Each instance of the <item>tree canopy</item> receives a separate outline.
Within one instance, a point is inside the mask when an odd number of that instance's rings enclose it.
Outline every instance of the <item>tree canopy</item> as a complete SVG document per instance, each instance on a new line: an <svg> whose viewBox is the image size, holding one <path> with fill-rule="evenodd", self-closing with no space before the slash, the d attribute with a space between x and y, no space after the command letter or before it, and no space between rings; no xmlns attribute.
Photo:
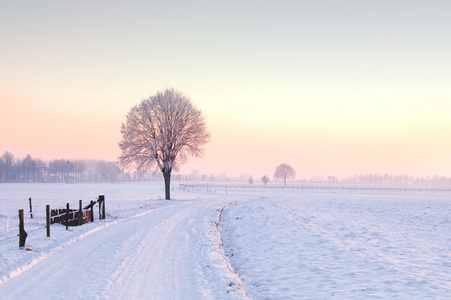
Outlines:
<svg viewBox="0 0 451 300"><path fill-rule="evenodd" d="M289 165L285 163L278 165L277 167L274 174L274 179L279 180L277 179L282 179L284 183L284 186L286 186L286 183L287 179L294 178L295 178L296 174L295 170Z"/></svg>
<svg viewBox="0 0 451 300"><path fill-rule="evenodd" d="M156 167L162 172L165 181L166 199L170 199L170 177L173 169L177 169L179 165L187 161L188 156L202 157L204 150L203 146L209 141L210 135L207 130L205 119L200 110L194 106L190 98L173 88L168 88L162 92L158 92L154 95L142 100L140 104L133 106L127 115L121 129L122 139L119 145L122 151L119 162L122 167L133 167L140 173Z"/></svg>

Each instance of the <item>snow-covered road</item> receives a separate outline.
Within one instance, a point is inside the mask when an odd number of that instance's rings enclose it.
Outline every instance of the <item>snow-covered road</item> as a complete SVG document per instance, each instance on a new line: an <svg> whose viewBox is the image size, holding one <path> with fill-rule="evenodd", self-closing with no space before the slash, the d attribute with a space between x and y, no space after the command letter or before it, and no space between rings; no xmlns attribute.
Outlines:
<svg viewBox="0 0 451 300"><path fill-rule="evenodd" d="M215 223L218 219L220 209L231 201L210 199L206 200L195 200L177 201L153 210L142 211L130 217L113 221L88 232L77 241L59 249L26 271L0 285L0 299L43 299L47 298L122 299L247 299L239 277L230 269L228 260L220 248L221 239Z"/></svg>

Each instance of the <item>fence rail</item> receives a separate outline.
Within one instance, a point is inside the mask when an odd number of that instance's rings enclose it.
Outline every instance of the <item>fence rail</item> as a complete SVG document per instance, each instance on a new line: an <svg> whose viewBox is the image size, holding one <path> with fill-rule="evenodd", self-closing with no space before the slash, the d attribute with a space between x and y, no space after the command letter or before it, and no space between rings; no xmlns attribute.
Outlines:
<svg viewBox="0 0 451 300"><path fill-rule="evenodd" d="M388 187L382 186L378 187L358 186L344 186L322 185L301 185L282 187L284 186L261 186L239 185L223 185L201 184L180 184L180 188L185 191L214 192L249 192L253 191L262 192L297 192L302 193L306 192L317 193L339 193L384 194L411 194L415 193L428 194L436 194L451 193L451 188L437 188L415 187Z"/></svg>
<svg viewBox="0 0 451 300"><path fill-rule="evenodd" d="M18 209L18 215L6 216L0 216L0 242L19 237L19 247L24 247L28 234L45 228L47 237L50 237L50 224L59 223L65 225L67 230L69 226L77 226L94 221L94 205L98 203L99 205L99 219L105 219L105 199L104 195L100 195L96 201L90 201L90 204L84 207L82 205L82 200L79 200L79 205L78 209L70 209L69 203L67 203L65 208L61 207L50 210L50 205L46 205L46 210L40 211L32 211L32 201L29 197L29 206L30 212L26 212L22 209ZM25 227L30 228L27 233Z"/></svg>

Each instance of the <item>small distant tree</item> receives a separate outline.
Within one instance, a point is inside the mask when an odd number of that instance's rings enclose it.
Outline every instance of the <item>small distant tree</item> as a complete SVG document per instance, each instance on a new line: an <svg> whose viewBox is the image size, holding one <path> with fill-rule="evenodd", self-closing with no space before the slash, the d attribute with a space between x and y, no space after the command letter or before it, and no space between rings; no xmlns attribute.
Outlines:
<svg viewBox="0 0 451 300"><path fill-rule="evenodd" d="M139 105L134 105L127 115L121 129L122 139L119 146L122 151L119 161L121 168L131 167L142 173L154 167L158 168L163 174L165 185L165 198L170 201L170 181L172 169L177 169L179 164L186 162L188 155L201 157L204 151L203 147L209 140L210 135L207 131L205 120L200 110L193 105L190 98L173 88L167 89L141 101Z"/></svg>
<svg viewBox="0 0 451 300"><path fill-rule="evenodd" d="M100 172L100 181L108 181L115 182L117 178L117 177L120 173L120 169L115 162L101 161L99 161L96 166L96 169L99 174Z"/></svg>
<svg viewBox="0 0 451 300"><path fill-rule="evenodd" d="M74 171L76 179L76 181L84 181L84 172L86 171L87 167L87 165L85 161L81 160L78 160L73 162L74 164Z"/></svg>
<svg viewBox="0 0 451 300"><path fill-rule="evenodd" d="M13 154L7 151L5 152L4 152L0 159L0 169L4 169L5 171L5 181L8 182L8 178L9 180L11 170L14 165L15 161L15 159Z"/></svg>
<svg viewBox="0 0 451 300"><path fill-rule="evenodd" d="M40 182L44 180L44 174L43 176L44 171L47 167L47 166L46 162L41 159L37 158L38 159L35 159L36 168L37 176L37 181Z"/></svg>
<svg viewBox="0 0 451 300"><path fill-rule="evenodd" d="M250 185L253 185L254 181L254 179L252 175L251 174L248 180Z"/></svg>
<svg viewBox="0 0 451 300"><path fill-rule="evenodd" d="M54 175L56 181L69 181L71 176L70 176L74 169L74 165L71 161L62 159L56 159L49 162L49 169L50 173Z"/></svg>
<svg viewBox="0 0 451 300"><path fill-rule="evenodd" d="M36 170L36 164L34 160L32 159L31 155L28 154L20 163L20 166L22 170L23 174L23 181L30 181L30 174L31 172L33 177Z"/></svg>
<svg viewBox="0 0 451 300"><path fill-rule="evenodd" d="M269 179L267 175L264 175L261 179L261 180L265 186L266 186L269 181Z"/></svg>
<svg viewBox="0 0 451 300"><path fill-rule="evenodd" d="M286 187L286 183L287 179L294 178L295 178L296 173L294 169L290 166L288 164L282 163L284 164L280 164L276 169L274 174L274 178L275 180L282 179L284 183L284 187Z"/></svg>

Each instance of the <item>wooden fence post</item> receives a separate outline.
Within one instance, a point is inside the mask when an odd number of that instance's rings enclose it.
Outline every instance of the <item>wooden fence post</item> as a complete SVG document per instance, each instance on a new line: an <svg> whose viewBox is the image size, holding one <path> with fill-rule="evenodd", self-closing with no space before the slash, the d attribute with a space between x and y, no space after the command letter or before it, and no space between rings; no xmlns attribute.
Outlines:
<svg viewBox="0 0 451 300"><path fill-rule="evenodd" d="M104 195L99 195L99 200L98 198L99 204L99 208L100 220L105 219L105 199ZM101 209L101 213L100 211Z"/></svg>
<svg viewBox="0 0 451 300"><path fill-rule="evenodd" d="M102 220L101 210L102 202L100 196L98 197L98 201L97 201L99 205L99 220Z"/></svg>
<svg viewBox="0 0 451 300"><path fill-rule="evenodd" d="M32 209L32 199L30 196L29 201L30 215L31 218L33 218Z"/></svg>
<svg viewBox="0 0 451 300"><path fill-rule="evenodd" d="M50 205L46 205L46 225L47 237L50 237Z"/></svg>
<svg viewBox="0 0 451 300"><path fill-rule="evenodd" d="M67 203L66 206L66 230L68 230L69 222L69 203Z"/></svg>
<svg viewBox="0 0 451 300"><path fill-rule="evenodd" d="M19 247L24 247L27 236L27 234L24 229L24 211L25 210L21 209L19 211Z"/></svg>
<svg viewBox="0 0 451 300"><path fill-rule="evenodd" d="M94 222L94 201L91 200L91 222Z"/></svg>
<svg viewBox="0 0 451 300"><path fill-rule="evenodd" d="M79 200L79 225L82 225L83 217L82 204L82 200Z"/></svg>
<svg viewBox="0 0 451 300"><path fill-rule="evenodd" d="M102 206L102 219L105 219L106 218L105 209L105 198L102 194L103 201L101 202L103 203Z"/></svg>

